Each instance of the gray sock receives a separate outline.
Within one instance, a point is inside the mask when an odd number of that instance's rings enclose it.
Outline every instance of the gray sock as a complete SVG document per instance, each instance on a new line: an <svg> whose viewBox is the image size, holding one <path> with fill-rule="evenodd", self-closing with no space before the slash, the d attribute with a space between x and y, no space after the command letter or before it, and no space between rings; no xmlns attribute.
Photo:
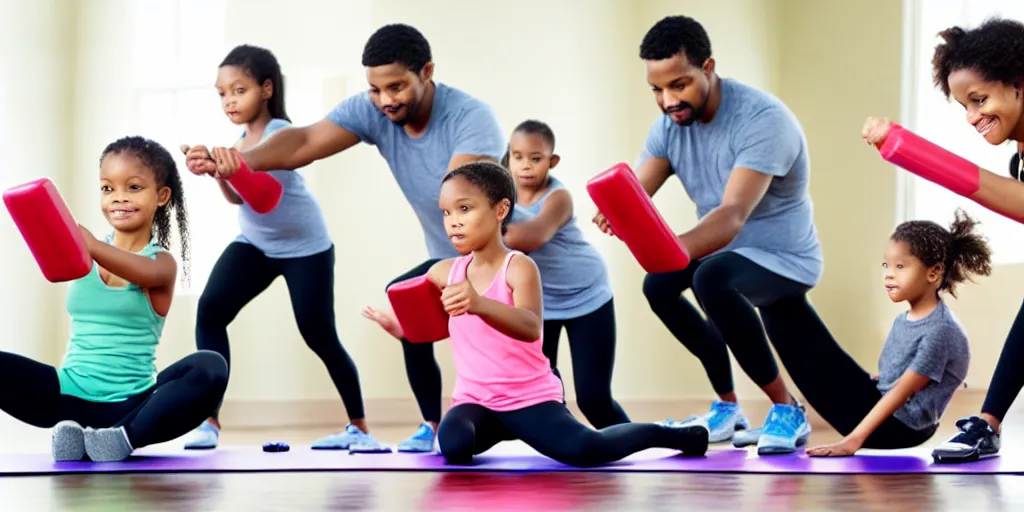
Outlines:
<svg viewBox="0 0 1024 512"><path fill-rule="evenodd" d="M84 430L85 449L90 459L96 462L106 462L121 461L125 459L132 453L133 449L130 444L126 433L123 427L96 429L88 428Z"/></svg>
<svg viewBox="0 0 1024 512"><path fill-rule="evenodd" d="M86 453L84 438L84 431L79 423L68 420L60 422L53 427L51 443L53 457L56 462L71 461L79 461L83 459Z"/></svg>

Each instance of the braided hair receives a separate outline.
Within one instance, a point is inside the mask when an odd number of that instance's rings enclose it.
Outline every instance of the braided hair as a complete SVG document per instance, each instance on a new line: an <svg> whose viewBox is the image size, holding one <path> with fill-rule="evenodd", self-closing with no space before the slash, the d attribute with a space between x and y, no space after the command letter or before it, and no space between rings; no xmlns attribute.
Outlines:
<svg viewBox="0 0 1024 512"><path fill-rule="evenodd" d="M165 249L170 250L171 224L171 210L174 210L181 248L182 274L183 282L188 283L190 260L189 227L183 187L180 175L172 156L165 148L155 141L138 136L129 136L117 140L109 144L102 153L100 161L111 155L133 156L139 159L145 167L153 172L158 187L169 187L172 193L167 204L158 207L154 215L153 229L157 245Z"/></svg>

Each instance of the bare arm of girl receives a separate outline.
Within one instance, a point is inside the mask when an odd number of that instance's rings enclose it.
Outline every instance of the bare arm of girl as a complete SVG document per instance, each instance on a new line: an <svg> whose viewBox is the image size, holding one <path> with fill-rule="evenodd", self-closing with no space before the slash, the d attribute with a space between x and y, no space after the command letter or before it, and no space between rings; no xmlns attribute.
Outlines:
<svg viewBox="0 0 1024 512"><path fill-rule="evenodd" d="M158 253L155 259L129 252L98 240L89 232L84 227L80 227L85 239L90 256L102 267L111 273L144 289L158 289L170 287L174 285L177 273L177 265L173 256L165 252Z"/></svg>
<svg viewBox="0 0 1024 512"><path fill-rule="evenodd" d="M922 389L929 383L930 379L911 370L906 370L893 388L886 393L851 433L838 443L809 449L808 456L847 456L852 455L861 448L868 437L887 419L897 410L904 405L911 396Z"/></svg>
<svg viewBox="0 0 1024 512"><path fill-rule="evenodd" d="M527 221L510 224L507 232L504 236L504 243L510 248L525 252L536 251L553 238L557 231L569 221L573 212L573 206L570 194L564 188L553 192L549 195L537 216Z"/></svg>
<svg viewBox="0 0 1024 512"><path fill-rule="evenodd" d="M447 311L454 316L466 313L475 314L498 331L519 341L533 342L541 338L543 303L539 271L534 261L526 256L517 255L512 257L506 275L506 280L513 293L513 307L488 298L479 296L467 279L445 287L442 293L442 300Z"/></svg>
<svg viewBox="0 0 1024 512"><path fill-rule="evenodd" d="M229 184L227 180L217 177L216 179L223 195L228 202L235 205L241 205L245 203ZM234 149L241 151L242 140L238 140L234 146Z"/></svg>

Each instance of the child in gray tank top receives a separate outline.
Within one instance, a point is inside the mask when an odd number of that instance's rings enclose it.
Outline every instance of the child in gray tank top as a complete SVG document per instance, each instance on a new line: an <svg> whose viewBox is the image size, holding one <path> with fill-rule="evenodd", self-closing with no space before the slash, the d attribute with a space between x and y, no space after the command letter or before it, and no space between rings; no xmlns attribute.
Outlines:
<svg viewBox="0 0 1024 512"><path fill-rule="evenodd" d="M906 302L909 308L895 319L879 358L879 374L874 378L861 368L839 345L818 317L790 318L783 309L796 309L783 302L768 309L765 323L779 356L794 382L815 410L844 437L839 443L808 449L810 456L850 456L862 448L895 449L920 445L933 436L943 413L954 393L963 383L969 366L970 354L966 333L940 295L945 291L955 298L956 286L976 275L989 275L991 271L990 249L985 240L973 230L977 222L958 209L949 230L932 221L909 221L898 226L890 238L883 258L884 288L892 302ZM772 322L774 314L788 322Z"/></svg>
<svg viewBox="0 0 1024 512"><path fill-rule="evenodd" d="M539 268L543 291L543 351L556 375L558 345L564 327L570 345L577 402L583 414L595 429L630 422L629 417L611 395L616 339L615 313L608 271L603 258L585 238L573 214L573 201L565 185L549 173L561 160L555 152L555 137L551 128L539 120L526 120L516 127L511 136L507 152L501 162L515 177L517 192L516 205L504 242L509 248L526 252Z"/></svg>

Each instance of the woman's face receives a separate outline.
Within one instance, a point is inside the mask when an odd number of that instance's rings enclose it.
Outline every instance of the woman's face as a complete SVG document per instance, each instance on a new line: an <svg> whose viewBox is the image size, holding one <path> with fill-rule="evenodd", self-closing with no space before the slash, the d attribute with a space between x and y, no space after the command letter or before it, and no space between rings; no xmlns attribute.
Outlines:
<svg viewBox="0 0 1024 512"><path fill-rule="evenodd" d="M1024 110L1024 95L1021 88L1002 83L985 80L979 73L970 69L960 69L949 74L948 83L951 94L958 103L965 107L968 121L991 145L1001 144L1022 131L1018 126L1022 121L1022 110Z"/></svg>

